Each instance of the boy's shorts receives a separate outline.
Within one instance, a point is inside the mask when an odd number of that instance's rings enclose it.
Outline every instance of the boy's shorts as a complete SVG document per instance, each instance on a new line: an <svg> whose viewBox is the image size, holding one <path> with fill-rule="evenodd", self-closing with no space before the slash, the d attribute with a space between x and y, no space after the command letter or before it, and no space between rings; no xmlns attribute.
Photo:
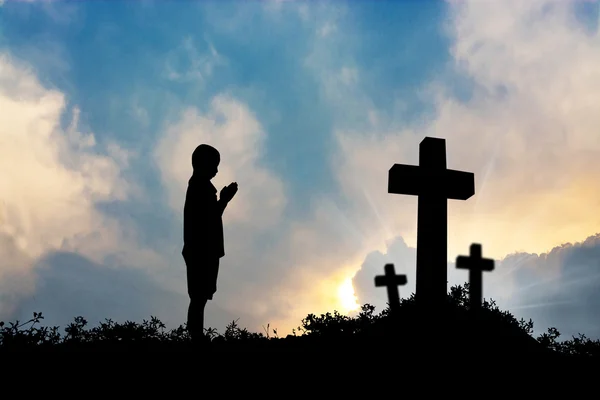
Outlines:
<svg viewBox="0 0 600 400"><path fill-rule="evenodd" d="M219 268L219 257L213 257L199 256L187 254L184 258L186 264L188 292L190 299L205 299L212 300L217 288L217 280Z"/></svg>

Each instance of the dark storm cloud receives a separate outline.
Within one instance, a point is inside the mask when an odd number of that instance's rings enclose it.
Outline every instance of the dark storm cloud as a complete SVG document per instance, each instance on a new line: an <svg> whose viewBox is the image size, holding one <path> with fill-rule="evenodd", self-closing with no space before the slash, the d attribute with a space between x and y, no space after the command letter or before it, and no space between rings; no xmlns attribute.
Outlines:
<svg viewBox="0 0 600 400"><path fill-rule="evenodd" d="M168 329L185 324L188 301L187 295L162 289L160 284L154 282L146 272L135 268L100 265L76 253L64 252L52 252L35 263L36 286L33 294L22 299L16 308L7 319L23 321L29 320L34 312L42 312L44 316L43 326L60 326L61 330L77 316L83 316L88 322L89 326L96 326L99 322L109 318L116 322L133 321L139 323L155 315L167 324ZM219 307L209 304L207 314L211 319L212 325L222 332L225 325L241 315L234 315Z"/></svg>

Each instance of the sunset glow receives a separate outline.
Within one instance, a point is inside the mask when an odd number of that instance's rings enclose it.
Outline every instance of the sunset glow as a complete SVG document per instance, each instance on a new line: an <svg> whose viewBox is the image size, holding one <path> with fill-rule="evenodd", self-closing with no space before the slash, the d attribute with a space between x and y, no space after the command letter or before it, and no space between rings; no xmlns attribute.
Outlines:
<svg viewBox="0 0 600 400"><path fill-rule="evenodd" d="M352 283L352 278L348 278L339 286L338 291L339 302L341 308L340 312L346 313L357 310L359 307Z"/></svg>

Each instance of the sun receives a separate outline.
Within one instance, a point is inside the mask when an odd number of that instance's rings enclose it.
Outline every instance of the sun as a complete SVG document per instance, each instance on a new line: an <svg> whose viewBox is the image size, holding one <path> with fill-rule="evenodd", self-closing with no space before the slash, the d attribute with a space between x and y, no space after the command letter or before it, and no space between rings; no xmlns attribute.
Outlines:
<svg viewBox="0 0 600 400"><path fill-rule="evenodd" d="M352 283L352 278L347 278L338 288L338 297L339 303L343 313L347 313L358 309L359 307Z"/></svg>

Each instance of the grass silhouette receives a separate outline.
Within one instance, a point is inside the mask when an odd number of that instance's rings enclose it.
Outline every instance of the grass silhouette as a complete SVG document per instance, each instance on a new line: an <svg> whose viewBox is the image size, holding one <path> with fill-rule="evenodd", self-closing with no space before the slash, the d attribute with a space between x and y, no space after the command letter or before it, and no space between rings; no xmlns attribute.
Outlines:
<svg viewBox="0 0 600 400"><path fill-rule="evenodd" d="M533 320L517 320L510 312L499 309L493 300L484 301L482 309L477 311L469 310L468 284L453 286L447 296L447 309L443 317L435 318L421 315L416 307L414 295L401 300L398 316L394 318L390 316L389 307L376 315L374 305L364 304L357 316L351 317L336 312L318 315L310 314L301 321L301 325L285 337L279 337L276 330L267 325L263 332L255 333L239 327L236 321L232 321L222 334L211 328L205 330L211 341L204 349L215 350L247 350L256 351L347 348L351 347L371 351L377 346L385 346L388 352L394 351L443 354L465 356L471 351L481 356L539 354L573 358L600 358L600 340L593 340L583 335L560 341L560 332L555 328L549 328L546 333L533 337ZM51 351L74 350L78 351L115 350L149 350L188 351L192 345L185 324L169 331L156 316L139 324L129 321L118 323L108 319L93 328L86 329L87 321L79 315L64 330L65 334L61 335L57 326L50 328L41 326L42 314L35 312L32 319L23 323L18 321L7 324L0 322L0 351L40 350Z"/></svg>

